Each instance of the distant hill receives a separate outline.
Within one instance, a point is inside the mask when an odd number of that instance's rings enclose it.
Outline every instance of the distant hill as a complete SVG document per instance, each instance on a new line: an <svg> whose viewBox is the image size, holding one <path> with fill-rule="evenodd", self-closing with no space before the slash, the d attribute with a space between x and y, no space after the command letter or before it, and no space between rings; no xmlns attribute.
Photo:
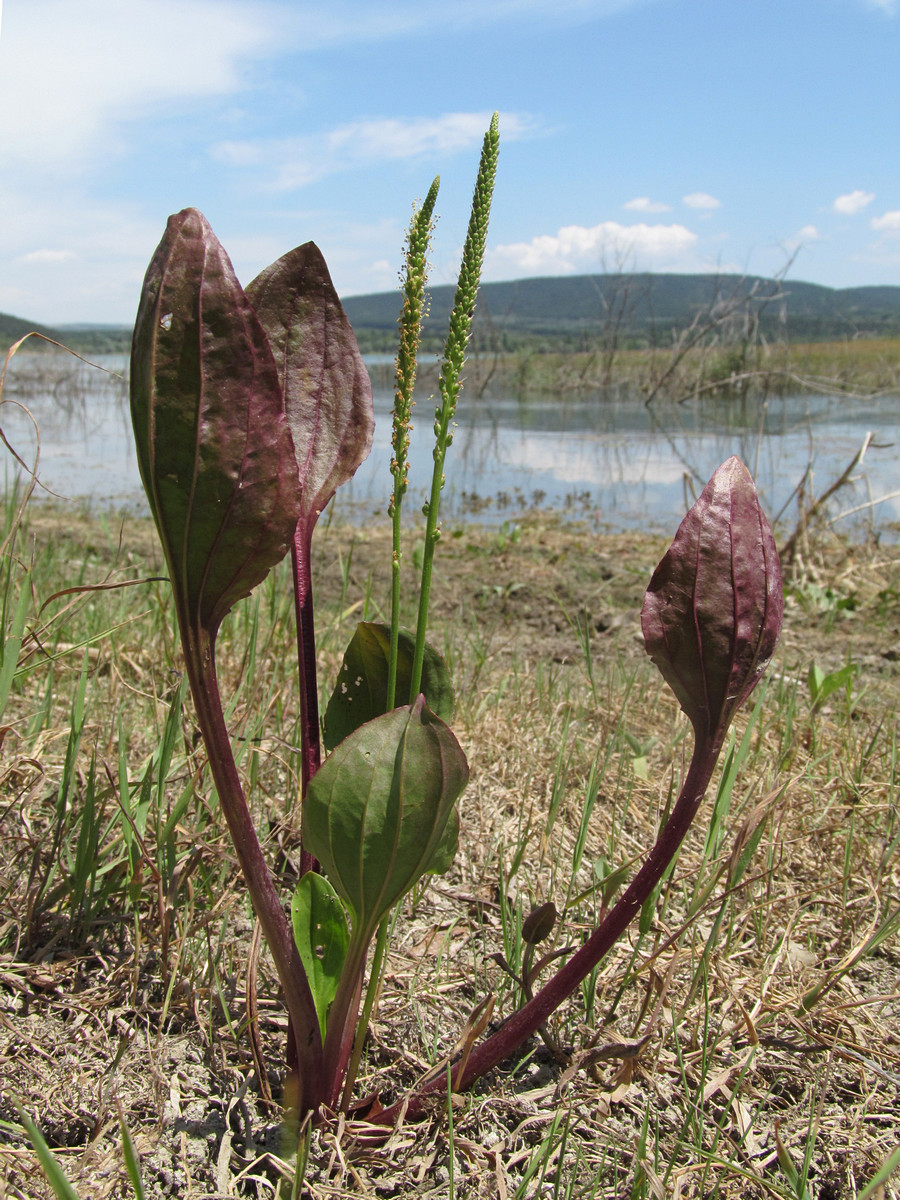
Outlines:
<svg viewBox="0 0 900 1200"><path fill-rule="evenodd" d="M900 336L900 287L881 286L835 289L809 283L724 275L603 274L560 277L544 277L482 285L475 320L477 337L503 350L544 343L549 348L577 348L615 327L620 336L642 346L685 326L717 306L731 309L737 321L753 314L766 334L780 333L794 340L827 340L861 336ZM362 345L376 348L376 344L394 335L401 303L398 292L346 297L343 302ZM433 287L425 341L443 339L455 290L450 286Z"/></svg>
<svg viewBox="0 0 900 1200"><path fill-rule="evenodd" d="M108 353L116 353L129 354L131 346L132 327L102 324L66 325L58 326L58 339L65 345L87 356Z"/></svg>
<svg viewBox="0 0 900 1200"><path fill-rule="evenodd" d="M107 353L124 353L129 350L131 338L131 328L123 326L101 325L68 325L52 328L0 312L0 353L4 354L10 345L28 333L36 332L79 353L90 356ZM26 344L28 351L51 351L55 349L40 338L32 338Z"/></svg>
<svg viewBox="0 0 900 1200"><path fill-rule="evenodd" d="M10 345L31 332L37 332L54 339L59 337L58 332L43 326L6 314L0 313L0 349L4 354ZM32 339L36 342L39 339Z"/></svg>
<svg viewBox="0 0 900 1200"><path fill-rule="evenodd" d="M536 349L564 350L591 347L614 332L621 345L639 347L663 340L715 310L726 313L735 333L751 319L766 337L787 337L794 341L822 341L860 337L900 336L900 287L878 286L836 289L799 281L782 281L753 276L698 274L603 274L536 278L482 285L475 314L475 345L497 350ZM0 313L0 351L28 331L37 330L81 353L128 352L131 330L121 326L74 325L51 329ZM343 302L363 351L394 351L400 304L399 291L345 297ZM430 289L430 308L422 344L427 351L442 346L454 294L453 286L438 286ZM35 338L32 349L43 345Z"/></svg>

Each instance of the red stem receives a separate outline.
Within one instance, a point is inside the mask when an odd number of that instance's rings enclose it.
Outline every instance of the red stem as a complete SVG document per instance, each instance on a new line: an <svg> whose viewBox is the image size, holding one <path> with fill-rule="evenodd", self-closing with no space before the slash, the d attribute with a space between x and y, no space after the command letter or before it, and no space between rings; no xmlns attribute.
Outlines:
<svg viewBox="0 0 900 1200"><path fill-rule="evenodd" d="M354 1040L362 992L364 969L370 937L354 944L352 939L342 970L337 993L329 1010L325 1042L323 1052L326 1076L330 1082L330 1091L326 1099L329 1106L335 1107L339 1098Z"/></svg>
<svg viewBox="0 0 900 1200"><path fill-rule="evenodd" d="M696 746L684 783L674 809L644 863L624 894L587 941L530 1001L505 1022L502 1027L472 1051L462 1072L452 1074L454 1091L463 1091L517 1050L574 991L617 941L659 883L693 821L708 786L718 755L718 747L710 741ZM408 1118L414 1118L422 1112L428 1095L435 1090L446 1091L447 1075L440 1074L421 1089L369 1119L378 1124L394 1123L403 1108Z"/></svg>
<svg viewBox="0 0 900 1200"><path fill-rule="evenodd" d="M301 746L301 796L305 797L307 786L321 764L316 659L316 652L311 571L311 554L312 524L302 518L295 531L292 553L300 694ZM314 857L301 845L300 875L319 866Z"/></svg>
<svg viewBox="0 0 900 1200"><path fill-rule="evenodd" d="M300 1065L298 1084L298 1106L301 1113L317 1108L325 1092L323 1073L323 1048L315 1006L291 928L261 848L238 774L221 705L215 666L215 636L184 621L181 626L187 668L197 714L218 796L253 905L272 955L284 992L290 1020L296 1035L296 1047Z"/></svg>

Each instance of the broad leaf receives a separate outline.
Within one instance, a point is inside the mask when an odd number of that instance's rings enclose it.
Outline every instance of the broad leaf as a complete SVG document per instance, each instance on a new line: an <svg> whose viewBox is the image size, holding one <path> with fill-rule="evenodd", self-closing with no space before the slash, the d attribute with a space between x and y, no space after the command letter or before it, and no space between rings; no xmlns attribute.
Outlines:
<svg viewBox="0 0 900 1200"><path fill-rule="evenodd" d="M229 259L202 214L190 208L172 217L146 274L134 332L131 361L131 408L141 476L163 544L180 609L190 622L214 633L233 604L252 590L288 550L299 515L296 460L275 362L264 332L235 275Z"/></svg>
<svg viewBox="0 0 900 1200"><path fill-rule="evenodd" d="M309 983L319 1020L321 1034L324 1041L328 1010L336 994L349 944L349 932L346 913L339 897L327 879L311 870L300 878L292 898L291 913L295 941Z"/></svg>
<svg viewBox="0 0 900 1200"><path fill-rule="evenodd" d="M386 625L364 622L359 624L345 653L336 686L329 701L324 718L324 745L330 752L348 735L365 723L387 711L387 686L390 649L390 628ZM426 644L420 689L430 710L442 720L448 721L453 713L454 699L450 675L445 662L436 650ZM402 629L399 634L396 696L405 700L409 694L416 639Z"/></svg>
<svg viewBox="0 0 900 1200"><path fill-rule="evenodd" d="M849 663L840 669L827 673L814 662L809 669L807 677L808 686L813 708L818 708L836 691L847 688L852 685L856 672L855 664Z"/></svg>
<svg viewBox="0 0 900 1200"><path fill-rule="evenodd" d="M451 812L440 841L426 868L424 873L438 875L444 875L452 866L458 852L460 825L458 810L454 807Z"/></svg>
<svg viewBox="0 0 900 1200"><path fill-rule="evenodd" d="M642 608L642 625L647 651L675 693L699 738L718 747L736 709L753 690L774 650L781 628L783 609L781 570L771 528L761 509L757 492L747 469L737 457L731 457L717 470L680 526L670 548L654 572Z"/></svg>
<svg viewBox="0 0 900 1200"><path fill-rule="evenodd" d="M322 254L311 241L290 252L263 271L246 289L274 352L285 398L285 408L296 448L298 478L302 491L302 519L313 524L341 484L350 478L371 450L374 422L371 384L351 327L334 288Z"/></svg>
<svg viewBox="0 0 900 1200"><path fill-rule="evenodd" d="M466 759L451 730L427 709L421 695L413 705L397 708L360 727L341 743L310 782L303 808L303 839L352 913L354 939L364 940L401 896L427 871L431 870L456 801L468 779Z"/></svg>

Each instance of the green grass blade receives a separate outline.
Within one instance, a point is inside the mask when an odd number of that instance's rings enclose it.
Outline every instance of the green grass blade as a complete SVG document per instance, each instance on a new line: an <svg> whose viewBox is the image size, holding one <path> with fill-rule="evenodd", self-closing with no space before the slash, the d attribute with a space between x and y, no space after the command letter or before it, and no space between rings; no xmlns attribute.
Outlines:
<svg viewBox="0 0 900 1200"><path fill-rule="evenodd" d="M59 1200L80 1200L79 1196L65 1174L62 1168L50 1149L42 1133L19 1102L13 1100L23 1126L35 1150L46 1178Z"/></svg>
<svg viewBox="0 0 900 1200"><path fill-rule="evenodd" d="M31 576L29 571L19 583L20 592L9 628L4 637L4 631L0 628L0 638L3 638L2 655L0 662L0 714L4 711L15 674L24 631L25 621L31 596L30 586Z"/></svg>
<svg viewBox="0 0 900 1200"><path fill-rule="evenodd" d="M123 1113L120 1108L119 1115L123 1154L128 1175L135 1193L136 1200L145 1200L145 1193L143 1187L140 1168L140 1163L136 1148Z"/></svg>
<svg viewBox="0 0 900 1200"><path fill-rule="evenodd" d="M858 1200L875 1200L878 1192L896 1170L900 1169L900 1146L886 1160L873 1178L859 1195Z"/></svg>

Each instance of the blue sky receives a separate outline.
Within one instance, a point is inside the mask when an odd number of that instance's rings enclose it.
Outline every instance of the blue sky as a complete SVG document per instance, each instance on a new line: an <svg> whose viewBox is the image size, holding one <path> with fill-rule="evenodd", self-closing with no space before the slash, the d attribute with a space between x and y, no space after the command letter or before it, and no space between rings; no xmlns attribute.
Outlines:
<svg viewBox="0 0 900 1200"><path fill-rule="evenodd" d="M501 155L485 278L502 279L618 269L775 273L794 257L789 276L836 287L900 282L900 177L897 136L900 90L900 0L295 0L4 0L0 33L0 310L48 323L132 321L144 270L170 213L188 205L204 210L245 281L292 246L312 238L322 247L342 295L394 288L412 202L441 174L432 281L453 281L483 132L494 108L501 112Z"/></svg>

